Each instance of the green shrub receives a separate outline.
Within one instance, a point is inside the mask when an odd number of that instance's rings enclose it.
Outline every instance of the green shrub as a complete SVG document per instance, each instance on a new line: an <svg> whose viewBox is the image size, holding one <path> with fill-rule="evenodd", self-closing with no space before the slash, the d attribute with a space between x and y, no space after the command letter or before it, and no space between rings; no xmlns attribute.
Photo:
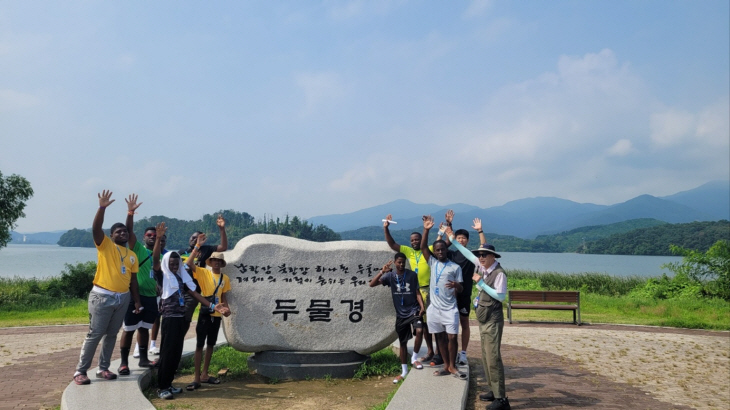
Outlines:
<svg viewBox="0 0 730 410"><path fill-rule="evenodd" d="M643 285L646 279L637 276L621 277L598 273L563 274L554 272L538 272L526 270L511 270L507 272L509 290L573 290L611 296L628 295L635 287Z"/></svg>
<svg viewBox="0 0 730 410"><path fill-rule="evenodd" d="M399 357L390 349L386 348L372 354L370 358L358 368L353 377L356 379L363 379L368 377L381 376L387 376L400 373L401 371L401 365Z"/></svg>

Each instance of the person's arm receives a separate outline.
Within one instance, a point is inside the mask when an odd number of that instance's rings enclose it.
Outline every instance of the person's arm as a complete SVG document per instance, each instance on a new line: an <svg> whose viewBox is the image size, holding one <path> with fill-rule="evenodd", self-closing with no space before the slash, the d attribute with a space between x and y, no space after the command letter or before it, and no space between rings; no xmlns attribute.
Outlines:
<svg viewBox="0 0 730 410"><path fill-rule="evenodd" d="M389 231L389 223L392 219L392 215L388 214L385 219L387 220L383 224L385 239L388 245L393 251L398 252L400 251L400 245L395 242L391 235Z"/></svg>
<svg viewBox="0 0 730 410"><path fill-rule="evenodd" d="M382 276L387 272L391 271L391 266L393 262L394 261L390 261L386 264L385 264L378 274L370 281L369 285L370 287L374 287L380 285L382 285Z"/></svg>
<svg viewBox="0 0 730 410"><path fill-rule="evenodd" d="M427 262L432 255L429 249L428 242L428 237L429 231L434 225L434 221L432 215L422 216L424 229L423 230L421 242L421 250L423 255L426 259Z"/></svg>
<svg viewBox="0 0 730 410"><path fill-rule="evenodd" d="M112 191L103 190L102 193L98 194L99 203L99 207L93 221L92 226L92 233L94 241L97 246L100 246L103 240L105 235L102 228L104 219L105 209L115 201L111 199Z"/></svg>
<svg viewBox="0 0 730 410"><path fill-rule="evenodd" d="M475 218L473 221L473 229L474 229L478 232L480 240L480 244L485 244L488 242L487 241L482 228L482 223L480 218Z"/></svg>
<svg viewBox="0 0 730 410"><path fill-rule="evenodd" d="M447 226L446 233L447 236L453 240L451 242L460 253L476 266L479 267L481 266L477 257L470 251L461 245L458 241L454 240L453 232L451 228Z"/></svg>
<svg viewBox="0 0 730 410"><path fill-rule="evenodd" d="M190 295L202 305L209 309L215 310L215 311L227 316L230 314L230 309L225 306L221 303L217 304L217 305L210 302L205 298L200 295L197 291L191 289L186 286L187 292Z"/></svg>
<svg viewBox="0 0 730 410"><path fill-rule="evenodd" d="M495 289L487 285L484 281L481 275L475 272L473 279L476 283L476 287L484 291L491 297L501 302L506 299L506 290L504 293L500 293Z"/></svg>
<svg viewBox="0 0 730 410"><path fill-rule="evenodd" d="M217 227L218 225L221 241L221 243L217 247L216 252L225 252L228 248L228 243L227 236L225 228L225 221L222 215L220 213L217 219Z"/></svg>
<svg viewBox="0 0 730 410"><path fill-rule="evenodd" d="M227 293L229 292L225 292L221 294L220 304L224 307L228 309L227 315L226 313L223 313L223 316L227 317L230 316L230 310L227 299Z"/></svg>
<svg viewBox="0 0 730 410"><path fill-rule="evenodd" d="M127 228L128 232L128 245L130 249L133 249L137 241L136 235L134 234L133 227L133 217L136 210L142 203L137 204L137 200L138 196L135 194L131 194L128 199L125 199L128 207L128 211L126 220L125 224Z"/></svg>
<svg viewBox="0 0 730 410"><path fill-rule="evenodd" d="M443 236L443 240L446 242L448 248L451 246L451 241L448 236L449 235L441 235L441 230L447 228L445 227L453 228L452 222L453 220L454 215L454 211L450 209L445 215L446 226L440 226L440 228L439 233L440 231L439 239L442 239L441 236Z"/></svg>
<svg viewBox="0 0 730 410"><path fill-rule="evenodd" d="M160 253L161 255L161 238L165 235L166 229L164 222L161 222L156 225L156 240L153 248L152 261L152 269L155 271L161 271Z"/></svg>
<svg viewBox="0 0 730 410"><path fill-rule="evenodd" d="M463 283L460 281L448 281L445 285L446 288L454 289L458 295L459 294L463 291ZM459 267L457 272L458 272L457 278L461 280L461 268Z"/></svg>
<svg viewBox="0 0 730 410"><path fill-rule="evenodd" d="M134 314L138 314L142 313L143 307L141 303L139 293L139 289L137 277L137 272L132 272L131 274L130 289L133 300L134 300L135 308L133 312Z"/></svg>
<svg viewBox="0 0 730 410"><path fill-rule="evenodd" d="M207 238L205 234L202 233L198 235L196 244L193 248L191 252L186 261L186 263L190 272L195 272L195 259L200 253L200 247L206 242Z"/></svg>

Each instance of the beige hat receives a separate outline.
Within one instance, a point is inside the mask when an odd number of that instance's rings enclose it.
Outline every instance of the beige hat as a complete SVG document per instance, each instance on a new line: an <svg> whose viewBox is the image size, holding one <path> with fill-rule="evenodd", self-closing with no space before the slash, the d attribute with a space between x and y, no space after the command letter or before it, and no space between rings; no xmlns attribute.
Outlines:
<svg viewBox="0 0 730 410"><path fill-rule="evenodd" d="M475 255L479 252L487 252L493 254L495 258L499 258L502 256L501 255L497 253L494 246L490 244L480 244L479 248L472 251Z"/></svg>
<svg viewBox="0 0 730 410"><path fill-rule="evenodd" d="M218 259L222 261L222 263L221 267L225 267L226 263L223 252L213 252L210 257L206 260L206 265L211 266L212 266L210 262L212 258L213 259Z"/></svg>

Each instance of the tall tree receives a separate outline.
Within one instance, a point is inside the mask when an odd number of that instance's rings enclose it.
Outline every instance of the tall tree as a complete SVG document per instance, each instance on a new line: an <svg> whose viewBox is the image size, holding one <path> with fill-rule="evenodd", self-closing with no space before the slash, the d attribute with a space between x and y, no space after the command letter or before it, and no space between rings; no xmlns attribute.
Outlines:
<svg viewBox="0 0 730 410"><path fill-rule="evenodd" d="M0 171L0 248L5 247L11 238L10 231L16 226L15 223L18 219L25 216L23 210L25 206L25 202L34 194L29 182L24 177L14 174L4 178Z"/></svg>

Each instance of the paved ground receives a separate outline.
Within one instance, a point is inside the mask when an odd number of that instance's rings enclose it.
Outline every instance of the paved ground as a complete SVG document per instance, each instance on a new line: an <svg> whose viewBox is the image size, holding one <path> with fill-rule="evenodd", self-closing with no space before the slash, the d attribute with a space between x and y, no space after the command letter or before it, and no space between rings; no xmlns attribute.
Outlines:
<svg viewBox="0 0 730 410"><path fill-rule="evenodd" d="M513 324L506 325L503 346L508 395L513 409L551 408L660 409L730 409L730 333L647 327L598 325ZM51 327L0 328L0 389L3 393L0 410L50 408L59 405L63 390L70 382L87 326L55 326ZM469 407L483 409L486 403L478 401L477 394L485 389L478 339L478 330L474 325L468 353L472 370L472 384ZM193 327L187 337L195 333Z"/></svg>

